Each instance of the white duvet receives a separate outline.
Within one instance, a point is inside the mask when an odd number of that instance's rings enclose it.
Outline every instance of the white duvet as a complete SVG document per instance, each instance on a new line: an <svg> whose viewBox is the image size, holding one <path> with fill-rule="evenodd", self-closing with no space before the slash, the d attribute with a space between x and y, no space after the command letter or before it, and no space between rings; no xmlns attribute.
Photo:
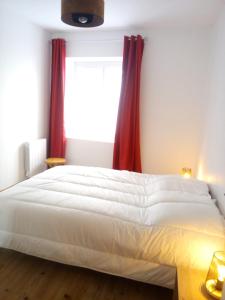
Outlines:
<svg viewBox="0 0 225 300"><path fill-rule="evenodd" d="M178 176L161 176L140 174L124 171L116 171L108 169L73 166L64 166L50 169L5 191L0 193L0 246L60 262L86 267L109 273L123 276L152 283L161 284L159 277L166 273L170 268L179 265L189 266L203 269L208 268L213 252L219 250L224 250L224 226L223 219L208 192L208 188L205 183L192 179L188 180ZM155 279L147 274L154 273L158 266L162 266L163 273ZM165 283L161 285L171 286Z"/></svg>

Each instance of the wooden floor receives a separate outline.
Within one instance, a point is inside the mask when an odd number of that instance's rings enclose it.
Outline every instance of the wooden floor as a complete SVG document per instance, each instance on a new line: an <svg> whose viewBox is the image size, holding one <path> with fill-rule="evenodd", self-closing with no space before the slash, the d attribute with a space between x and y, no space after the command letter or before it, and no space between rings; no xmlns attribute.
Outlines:
<svg viewBox="0 0 225 300"><path fill-rule="evenodd" d="M84 269L55 263L10 251L8 250L0 249L0 300L66 300L92 300L161 300L168 300L172 299L172 292L169 290L116 277L99 273Z"/></svg>

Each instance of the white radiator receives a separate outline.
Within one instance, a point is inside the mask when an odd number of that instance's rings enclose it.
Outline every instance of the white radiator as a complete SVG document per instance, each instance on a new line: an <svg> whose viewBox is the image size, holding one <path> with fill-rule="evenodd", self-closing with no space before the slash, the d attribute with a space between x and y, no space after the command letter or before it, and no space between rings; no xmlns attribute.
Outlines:
<svg viewBox="0 0 225 300"><path fill-rule="evenodd" d="M47 156L47 143L46 139L39 139L37 140L36 140L25 143L25 173L27 178L31 177L47 169L45 162L45 160Z"/></svg>

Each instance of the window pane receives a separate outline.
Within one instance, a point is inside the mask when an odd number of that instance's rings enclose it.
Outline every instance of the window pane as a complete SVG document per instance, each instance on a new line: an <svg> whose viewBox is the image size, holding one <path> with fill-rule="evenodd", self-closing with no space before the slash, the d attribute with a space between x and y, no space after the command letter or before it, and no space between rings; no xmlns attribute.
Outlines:
<svg viewBox="0 0 225 300"><path fill-rule="evenodd" d="M121 83L122 65L121 59L120 61L87 61L79 62L72 60L67 60L66 92L65 99L65 114L66 136L70 138L108 142L113 142L114 140L115 131Z"/></svg>

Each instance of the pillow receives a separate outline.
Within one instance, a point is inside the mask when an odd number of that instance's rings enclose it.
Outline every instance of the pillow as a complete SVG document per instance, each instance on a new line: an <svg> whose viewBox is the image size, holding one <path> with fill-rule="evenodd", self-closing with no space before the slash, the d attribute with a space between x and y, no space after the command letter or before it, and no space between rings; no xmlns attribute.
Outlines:
<svg viewBox="0 0 225 300"><path fill-rule="evenodd" d="M204 204L213 205L214 203L214 201L208 193L208 196L200 196L192 193L176 191L158 191L151 195L151 201L162 202L168 202L172 203L176 202L191 203L200 203Z"/></svg>
<svg viewBox="0 0 225 300"><path fill-rule="evenodd" d="M214 184L210 184L209 186L210 192L212 196L212 197L216 199L216 203L222 215L225 217L225 187Z"/></svg>
<svg viewBox="0 0 225 300"><path fill-rule="evenodd" d="M150 193L154 193L160 191L177 191L184 192L201 196L209 196L209 190L208 186L205 182L194 179L186 179L181 176L175 176L169 175L167 176L156 176L155 178L149 186L149 191Z"/></svg>

